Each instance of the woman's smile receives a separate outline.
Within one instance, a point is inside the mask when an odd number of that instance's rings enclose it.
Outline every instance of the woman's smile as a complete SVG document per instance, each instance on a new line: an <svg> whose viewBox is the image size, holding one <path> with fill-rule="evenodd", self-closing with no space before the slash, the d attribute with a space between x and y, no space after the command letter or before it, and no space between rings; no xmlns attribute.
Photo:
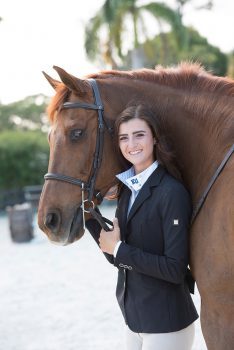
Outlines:
<svg viewBox="0 0 234 350"><path fill-rule="evenodd" d="M129 154L132 155L136 155L142 152L142 150L136 150L134 151L130 151Z"/></svg>
<svg viewBox="0 0 234 350"><path fill-rule="evenodd" d="M144 170L154 162L154 148L155 140L151 130L147 123L143 119L135 118L121 124L119 130L119 146L122 154L129 162L133 164L136 174Z"/></svg>

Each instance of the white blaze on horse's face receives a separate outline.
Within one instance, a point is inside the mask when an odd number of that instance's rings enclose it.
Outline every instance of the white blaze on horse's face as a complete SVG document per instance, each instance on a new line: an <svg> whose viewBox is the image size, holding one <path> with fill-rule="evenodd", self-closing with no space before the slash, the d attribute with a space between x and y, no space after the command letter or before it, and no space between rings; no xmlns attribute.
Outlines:
<svg viewBox="0 0 234 350"><path fill-rule="evenodd" d="M150 128L147 123L143 119L135 118L121 124L119 128L119 146L122 154L129 162L133 164L136 174L144 170L153 163L154 159L154 148L155 140L152 133Z"/></svg>
<svg viewBox="0 0 234 350"><path fill-rule="evenodd" d="M50 125L48 132L47 133L47 138L49 144L50 141L50 137L52 129L52 128Z"/></svg>

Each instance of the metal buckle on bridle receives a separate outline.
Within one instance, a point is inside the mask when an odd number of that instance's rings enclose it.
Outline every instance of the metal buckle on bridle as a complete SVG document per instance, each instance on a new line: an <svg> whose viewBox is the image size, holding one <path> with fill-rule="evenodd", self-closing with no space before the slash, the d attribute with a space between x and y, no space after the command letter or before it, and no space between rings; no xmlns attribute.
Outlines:
<svg viewBox="0 0 234 350"><path fill-rule="evenodd" d="M81 187L82 202L81 205L83 220L83 227L85 231L85 213L90 213L90 210L87 210L85 207L85 203L87 202L91 203L91 207L89 208L95 209L95 205L94 202L84 198L85 185L84 182L82 182Z"/></svg>
<svg viewBox="0 0 234 350"><path fill-rule="evenodd" d="M95 209L95 205L93 201L89 201L88 199L84 200L83 201L83 205L85 214L86 213L90 213L90 209L93 208L91 209ZM88 202L92 205L87 209L85 209L84 203L86 202Z"/></svg>

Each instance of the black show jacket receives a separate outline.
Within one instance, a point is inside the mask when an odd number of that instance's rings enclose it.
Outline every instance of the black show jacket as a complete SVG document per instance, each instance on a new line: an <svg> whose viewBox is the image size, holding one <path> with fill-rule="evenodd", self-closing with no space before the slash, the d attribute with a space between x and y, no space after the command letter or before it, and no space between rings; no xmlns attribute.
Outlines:
<svg viewBox="0 0 234 350"><path fill-rule="evenodd" d="M140 191L127 217L128 206L131 192L125 185L120 196L116 213L119 223L122 242L117 252L116 258L109 254L105 254L108 260L118 268L118 279L116 291L116 296L126 323L132 331L140 333L164 333L177 331L186 327L199 317L196 310L191 297L186 279L186 274L188 262L189 241L189 227L191 215L191 203L189 195L183 185L167 173L160 164L147 180ZM87 221L87 227L97 242L100 234L100 225L92 219Z"/></svg>

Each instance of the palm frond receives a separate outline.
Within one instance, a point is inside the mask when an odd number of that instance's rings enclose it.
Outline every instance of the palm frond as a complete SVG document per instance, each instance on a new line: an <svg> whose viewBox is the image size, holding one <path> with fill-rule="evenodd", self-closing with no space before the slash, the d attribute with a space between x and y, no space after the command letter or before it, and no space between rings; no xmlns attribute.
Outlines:
<svg viewBox="0 0 234 350"><path fill-rule="evenodd" d="M184 27L182 23L181 17L178 12L174 10L168 6L164 3L158 2L151 2L151 3L144 5L141 6L141 9L145 9L146 10L150 13L157 18L163 19L164 21L170 25L175 34L175 37L179 46L184 44L186 40Z"/></svg>
<svg viewBox="0 0 234 350"><path fill-rule="evenodd" d="M91 60L95 59L96 55L97 56L99 44L99 31L103 23L103 15L102 11L99 11L99 13L91 19L85 28L85 49L88 56Z"/></svg>

